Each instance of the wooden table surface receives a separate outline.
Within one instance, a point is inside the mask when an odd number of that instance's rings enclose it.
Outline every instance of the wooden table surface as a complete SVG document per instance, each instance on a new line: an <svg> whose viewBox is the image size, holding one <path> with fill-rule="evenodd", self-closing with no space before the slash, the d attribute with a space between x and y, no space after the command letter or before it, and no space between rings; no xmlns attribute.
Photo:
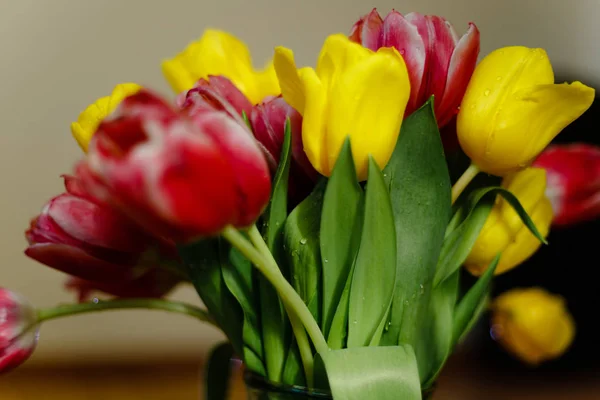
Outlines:
<svg viewBox="0 0 600 400"><path fill-rule="evenodd" d="M142 366L109 366L57 368L22 368L0 378L0 400L173 400L201 400L201 368L198 364L180 363L182 364ZM572 382L568 384L550 381L531 384L488 377L484 379L470 371L454 364L441 376L434 400L530 400L600 400L600 382L596 381ZM239 400L245 399L245 393L242 381L237 376L232 385L232 399Z"/></svg>

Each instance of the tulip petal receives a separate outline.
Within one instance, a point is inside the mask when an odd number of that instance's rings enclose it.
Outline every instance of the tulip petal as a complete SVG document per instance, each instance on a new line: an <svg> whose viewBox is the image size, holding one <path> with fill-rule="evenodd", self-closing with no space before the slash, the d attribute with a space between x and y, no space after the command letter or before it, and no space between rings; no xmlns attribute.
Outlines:
<svg viewBox="0 0 600 400"><path fill-rule="evenodd" d="M355 65L360 61L367 58L374 52L352 41L342 34L335 34L329 36L325 41L320 53L317 64L316 73L324 87L327 91L334 86L339 76L349 68Z"/></svg>
<svg viewBox="0 0 600 400"><path fill-rule="evenodd" d="M508 172L516 166L522 167L527 165L567 126L582 115L591 105L594 99L595 90L578 82L570 84L553 84L539 85L521 90L513 94L513 99L503 103L503 107L495 111L495 130L487 139L486 147L494 147L494 152L487 154L482 154L476 159L481 160L479 166L482 170L502 175ZM522 133L517 143L514 136L516 132Z"/></svg>
<svg viewBox="0 0 600 400"><path fill-rule="evenodd" d="M233 35L223 31L211 29L207 29L199 40L190 44L180 53L172 59L163 61L162 65L163 73L173 89L178 93L191 88L197 80L213 75L222 75L228 78L255 104L261 101L263 94L255 79L256 73L253 68L250 52L245 44ZM273 87L274 83L270 83L269 92Z"/></svg>
<svg viewBox="0 0 600 400"><path fill-rule="evenodd" d="M345 137L350 135L355 163L359 180L367 179L368 155L372 155L380 168L384 168L395 146L406 106L410 93L410 83L405 63L397 51L391 48L382 48L376 53L350 65L332 86L328 107L326 149L328 170L332 170Z"/></svg>
<svg viewBox="0 0 600 400"><path fill-rule="evenodd" d="M384 23L380 15L374 7L371 12L360 19L353 27L349 37L353 41L361 44L365 47L375 51L380 47L380 42L383 24Z"/></svg>
<svg viewBox="0 0 600 400"><path fill-rule="evenodd" d="M446 85L442 98L436 101L435 105L438 109L437 116L439 126L445 126L453 117L458 111L458 107L466 90L467 86L475 68L480 48L480 35L479 31L475 25L471 23L467 32L458 42L450 60Z"/></svg>
<svg viewBox="0 0 600 400"><path fill-rule="evenodd" d="M142 87L133 83L124 83L115 86L110 96L106 96L98 99L92 104L87 107L79 116L77 121L71 124L71 128L72 134L84 152L87 152L89 143L99 125L109 114L113 112L120 103L127 97L139 91Z"/></svg>
<svg viewBox="0 0 600 400"><path fill-rule="evenodd" d="M281 46L280 46L275 49L275 54L273 62L276 73L283 96L287 103L289 104L301 114L304 114L305 103L306 103L304 84L300 78L292 50Z"/></svg>
<svg viewBox="0 0 600 400"><path fill-rule="evenodd" d="M63 244L49 243L38 243L30 246L25 250L25 254L29 257L41 263L71 275L79 277L87 280L107 282L113 282L117 280L130 279L136 274L136 269L132 268L134 264L130 266L111 263L95 257L78 248Z"/></svg>
<svg viewBox="0 0 600 400"><path fill-rule="evenodd" d="M432 95L437 99L434 103L437 116L439 107L442 103L443 95L445 90L450 62L452 54L456 45L457 38L452 25L443 18L436 16L425 16L429 32L428 39L425 43L427 53L426 68L426 76L423 77L422 88L426 88L427 92L421 91L419 104L423 103L427 100L425 97Z"/></svg>
<svg viewBox="0 0 600 400"><path fill-rule="evenodd" d="M396 11L392 11L386 17L384 21L381 44L384 47L394 47L402 56L406 64L409 75L411 87L410 100L405 113L410 114L417 109L419 105L423 104L422 93L425 88L424 75L427 54L424 41L420 34L417 26L408 20L417 17L413 14L408 14L406 18Z"/></svg>

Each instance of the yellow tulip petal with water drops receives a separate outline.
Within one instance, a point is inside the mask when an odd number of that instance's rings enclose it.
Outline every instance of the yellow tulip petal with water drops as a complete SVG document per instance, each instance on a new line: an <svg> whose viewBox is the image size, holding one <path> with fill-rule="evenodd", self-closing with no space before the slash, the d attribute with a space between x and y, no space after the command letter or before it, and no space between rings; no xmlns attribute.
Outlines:
<svg viewBox="0 0 600 400"><path fill-rule="evenodd" d="M178 93L188 90L201 78L206 78L210 75L222 75L230 79L250 100L255 105L268 96L280 94L278 82L272 64L268 62L264 70L255 70L252 64L252 58L246 45L233 35L219 30L207 29L199 40L191 43L180 53L173 58L163 61L162 65L163 73L174 91Z"/></svg>
<svg viewBox="0 0 600 400"><path fill-rule="evenodd" d="M594 98L594 90L578 82L571 84L554 84L554 76L550 62L545 51L541 49L531 49L524 47L507 47L492 52L478 65L472 77L462 102L457 121L457 132L460 144L464 151L481 170L501 177L527 166L548 144L553 138L591 106Z"/></svg>
<svg viewBox="0 0 600 400"><path fill-rule="evenodd" d="M71 124L71 128L72 134L75 139L84 152L87 152L88 146L91 139L101 121L114 111L117 107L125 98L138 92L142 87L133 83L124 83L116 85L112 92L109 96L101 97L87 107L79 116L77 121Z"/></svg>
<svg viewBox="0 0 600 400"><path fill-rule="evenodd" d="M274 63L284 98L303 115L303 145L308 158L317 171L329 177L344 141L350 135L358 178L363 181L367 176L368 154L372 155L381 168L385 166L395 146L410 90L408 75L403 59L394 49L381 49L376 53L348 40L345 36L336 34L327 38L320 55L316 71L311 68L297 69L291 50L277 47Z"/></svg>

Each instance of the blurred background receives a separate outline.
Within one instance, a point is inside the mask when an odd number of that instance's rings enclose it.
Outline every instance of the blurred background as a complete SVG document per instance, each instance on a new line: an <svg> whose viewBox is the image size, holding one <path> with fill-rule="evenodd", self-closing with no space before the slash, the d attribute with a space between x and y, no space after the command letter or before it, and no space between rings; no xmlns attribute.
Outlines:
<svg viewBox="0 0 600 400"><path fill-rule="evenodd" d="M160 60L173 56L210 26L230 31L247 42L257 65L262 65L277 44L293 48L300 64L314 64L324 38L332 32L348 33L355 20L376 6L383 15L392 10L442 15L451 21L460 35L466 30L468 22L475 21L481 32L481 56L500 46L521 45L546 48L560 79L580 80L598 89L600 81L600 27L597 22L600 11L599 0L494 0L380 0L373 2L362 0L295 1L279 0L171 0L163 3L138 0L0 0L0 122L0 180L3 189L0 198L0 253L4 258L0 273L0 286L20 291L39 307L75 300L63 288L64 275L27 259L22 253L26 243L23 234L31 217L37 215L45 201L62 191L61 173L69 172L82 153L70 134L69 125L90 102L109 93L116 83L132 81L155 89L168 96L173 96L160 72ZM22 369L0 378L0 399L199 399L199 373L208 349L222 338L218 331L182 317L154 312L118 312L53 321L43 327L38 349ZM517 286L540 285L565 296L578 324L578 336L569 354L538 369L527 368L504 353L489 337L489 325L485 318L449 364L440 382L436 399L600 399L599 373L597 359L600 355L596 325L598 283L592 278L599 265L595 250L599 225L598 221L550 234L550 244L528 263L499 278L494 290L498 292ZM598 104L560 137L559 141L583 141L600 143L598 131ZM182 287L172 297L197 303L197 296L191 287Z"/></svg>

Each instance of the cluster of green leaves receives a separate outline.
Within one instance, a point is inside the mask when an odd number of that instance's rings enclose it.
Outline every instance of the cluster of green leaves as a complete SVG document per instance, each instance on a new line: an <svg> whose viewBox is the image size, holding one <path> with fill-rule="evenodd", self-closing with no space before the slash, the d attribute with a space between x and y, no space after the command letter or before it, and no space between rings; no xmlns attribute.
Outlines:
<svg viewBox="0 0 600 400"><path fill-rule="evenodd" d="M288 125L280 165L274 180L271 202L262 219L262 233L282 272L303 300L319 325L331 351L317 355L314 379L317 387L329 389L337 399L420 399L422 391L431 386L453 348L485 305L488 289L500 255L492 262L487 271L465 294L459 292L460 268L470 251L499 193L511 203L531 231L543 240L516 198L504 189L491 186L474 191L453 208L450 201L451 183L431 100L406 119L391 159L383 170L370 158L367 183L357 182L350 141L346 140L330 178L321 180L305 200L288 213L287 190L290 156L290 134ZM195 287L211 313L230 341L233 352L241 356L249 369L277 382L303 385L306 381L298 349L283 305L269 282L257 273L243 256L220 239L209 239L180 249ZM217 356L231 353L221 348L212 357L211 393L221 394L223 390L214 388L217 375L228 376L223 370L228 364Z"/></svg>

